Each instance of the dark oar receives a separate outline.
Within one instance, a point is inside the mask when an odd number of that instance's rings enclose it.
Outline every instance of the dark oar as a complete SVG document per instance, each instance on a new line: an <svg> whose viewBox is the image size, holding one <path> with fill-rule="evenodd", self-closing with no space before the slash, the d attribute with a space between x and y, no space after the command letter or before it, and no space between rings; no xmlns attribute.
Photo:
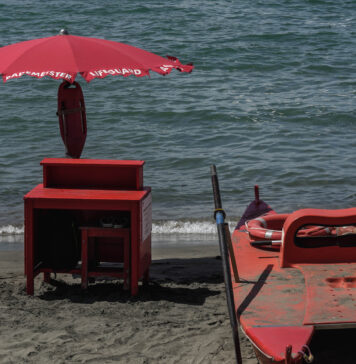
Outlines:
<svg viewBox="0 0 356 364"><path fill-rule="evenodd" d="M227 243L228 239L226 226L224 222L225 217L225 213L222 207L219 186L215 165L211 165L211 174L215 207L214 217L216 220L219 239L219 243L222 260L223 270L228 308L232 330L237 364L242 364L237 320L232 287L232 282L230 272L230 266Z"/></svg>
<svg viewBox="0 0 356 364"><path fill-rule="evenodd" d="M281 241L279 240L267 240L263 241L251 241L250 244L252 246L258 247L259 246L279 246L281 245Z"/></svg>

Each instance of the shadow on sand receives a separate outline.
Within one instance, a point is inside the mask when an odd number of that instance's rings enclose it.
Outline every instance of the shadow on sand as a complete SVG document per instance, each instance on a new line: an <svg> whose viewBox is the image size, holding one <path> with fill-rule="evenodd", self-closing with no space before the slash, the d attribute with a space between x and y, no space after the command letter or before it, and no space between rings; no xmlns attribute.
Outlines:
<svg viewBox="0 0 356 364"><path fill-rule="evenodd" d="M109 278L105 279L97 279L94 284L89 284L88 290L84 291L80 289L80 281L76 280L72 280L71 282L62 280L61 276L51 280L50 284L42 284L39 298L47 301L66 299L76 303L81 303L90 304L98 301L117 302L159 301L163 300L177 303L193 305L203 305L207 297L220 294L221 290L217 286L223 282L221 263L220 257L203 257L205 258L173 259L167 259L153 260L150 269L150 280L148 284L139 286L139 294L135 297L131 297L129 291L123 290L123 283Z"/></svg>

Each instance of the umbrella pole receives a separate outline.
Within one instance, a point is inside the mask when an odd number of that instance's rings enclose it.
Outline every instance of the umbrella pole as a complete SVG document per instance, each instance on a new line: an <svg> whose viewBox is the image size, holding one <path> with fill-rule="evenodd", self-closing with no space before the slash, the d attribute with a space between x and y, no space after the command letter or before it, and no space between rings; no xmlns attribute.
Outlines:
<svg viewBox="0 0 356 364"><path fill-rule="evenodd" d="M212 185L213 189L215 208L214 217L216 221L219 239L219 244L222 260L223 270L228 308L232 330L235 352L236 360L237 364L242 364L242 360L238 330L238 325L236 317L236 311L234 301L230 271L230 266L227 242L228 241L227 234L228 233L224 221L226 215L222 207L218 179L215 165L211 165L211 171Z"/></svg>

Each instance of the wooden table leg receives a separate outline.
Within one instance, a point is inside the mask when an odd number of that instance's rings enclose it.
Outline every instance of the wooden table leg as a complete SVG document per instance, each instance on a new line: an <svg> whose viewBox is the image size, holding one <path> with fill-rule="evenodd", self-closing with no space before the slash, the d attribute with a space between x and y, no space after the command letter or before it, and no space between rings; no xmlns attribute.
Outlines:
<svg viewBox="0 0 356 364"><path fill-rule="evenodd" d="M123 289L125 290L129 290L130 285L130 235L128 234L129 236L125 236L124 239L123 245L124 251L124 263L123 267L124 273L124 284Z"/></svg>
<svg viewBox="0 0 356 364"><path fill-rule="evenodd" d="M82 243L81 262L82 260L81 271L81 285L82 289L87 289L88 285L88 234L87 229L82 229L81 233Z"/></svg>
<svg viewBox="0 0 356 364"><path fill-rule="evenodd" d="M139 253L139 241L136 233L132 234L130 238L131 243L130 244L130 255L131 253L130 259L131 263L130 274L131 283L130 281L131 291L131 295L135 297L138 293L138 282L139 278L138 275L139 269L138 265L139 259L138 257ZM137 232L139 229L139 215L136 207L131 212L131 232Z"/></svg>
<svg viewBox="0 0 356 364"><path fill-rule="evenodd" d="M27 276L26 289L26 293L29 295L33 295L34 293L34 281L33 272L29 273L28 271Z"/></svg>
<svg viewBox="0 0 356 364"><path fill-rule="evenodd" d="M149 268L146 268L148 269L144 272L143 279L143 284L147 285L149 282Z"/></svg>
<svg viewBox="0 0 356 364"><path fill-rule="evenodd" d="M29 201L25 201L25 263L26 285L26 291L28 295L34 295L34 250L33 243L34 245L33 232L33 210L32 205Z"/></svg>
<svg viewBox="0 0 356 364"><path fill-rule="evenodd" d="M45 272L43 273L44 281L44 282L49 283L50 281L50 274L49 272Z"/></svg>

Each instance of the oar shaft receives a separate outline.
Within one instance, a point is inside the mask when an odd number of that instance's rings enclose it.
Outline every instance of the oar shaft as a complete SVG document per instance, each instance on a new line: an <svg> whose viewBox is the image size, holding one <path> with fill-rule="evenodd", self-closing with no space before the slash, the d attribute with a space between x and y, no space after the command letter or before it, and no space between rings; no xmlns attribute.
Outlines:
<svg viewBox="0 0 356 364"><path fill-rule="evenodd" d="M253 241L250 243L252 247L253 246L280 246L281 244L281 240L267 240L263 241Z"/></svg>
<svg viewBox="0 0 356 364"><path fill-rule="evenodd" d="M211 168L211 174L212 182L213 194L214 198L215 210L221 209L222 207L221 199L220 195L219 184L215 165L212 165Z"/></svg>
<svg viewBox="0 0 356 364"><path fill-rule="evenodd" d="M215 165L211 165L211 175L214 195L215 211L214 215L216 220L219 239L219 244L222 260L223 272L225 284L226 296L233 336L236 359L237 364L242 364L242 360L240 346L238 331L238 327L232 287L232 282L230 272L229 256L228 252L227 243L226 230L224 221L225 213L222 209L222 207L218 179Z"/></svg>
<svg viewBox="0 0 356 364"><path fill-rule="evenodd" d="M224 223L225 233L226 242L227 244L230 258L230 262L232 267L232 269L234 276L235 283L239 283L240 281L237 269L236 261L233 247L228 223Z"/></svg>

